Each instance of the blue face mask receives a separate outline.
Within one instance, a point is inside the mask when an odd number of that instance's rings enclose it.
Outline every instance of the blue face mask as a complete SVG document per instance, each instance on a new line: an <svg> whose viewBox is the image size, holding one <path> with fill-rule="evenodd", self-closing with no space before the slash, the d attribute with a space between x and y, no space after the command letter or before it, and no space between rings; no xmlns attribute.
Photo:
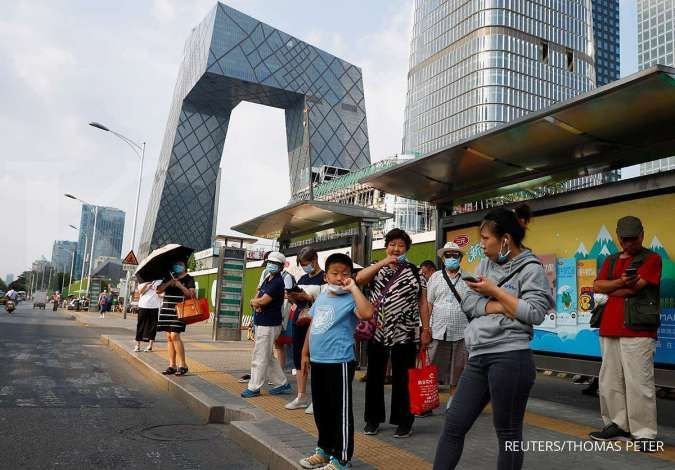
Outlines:
<svg viewBox="0 0 675 470"><path fill-rule="evenodd" d="M445 258L444 261L444 265L446 269L451 270L458 270L460 266L460 260L456 258Z"/></svg>
<svg viewBox="0 0 675 470"><path fill-rule="evenodd" d="M306 273L308 274L312 272L313 270L313 265L311 264L309 264L305 266L302 266L302 270Z"/></svg>
<svg viewBox="0 0 675 470"><path fill-rule="evenodd" d="M172 273L176 274L180 274L184 272L185 271L185 267L181 264L177 264L179 263L175 264L174 264L171 269Z"/></svg>
<svg viewBox="0 0 675 470"><path fill-rule="evenodd" d="M266 271L272 274L278 273L280 271L280 267L278 265L270 263L269 262L266 266Z"/></svg>
<svg viewBox="0 0 675 470"><path fill-rule="evenodd" d="M508 243L506 239L503 242L499 252L495 260L497 264L504 264L509 260L509 256L511 252L511 251L508 247ZM501 252L505 249L505 243L506 245L506 253Z"/></svg>
<svg viewBox="0 0 675 470"><path fill-rule="evenodd" d="M404 255L400 255L397 259L397 262L400 263L405 263L407 260L407 258L405 254L402 254Z"/></svg>
<svg viewBox="0 0 675 470"><path fill-rule="evenodd" d="M328 292L330 292L335 295L342 295L348 292L350 292L341 286L332 284L327 284L326 288L327 288Z"/></svg>

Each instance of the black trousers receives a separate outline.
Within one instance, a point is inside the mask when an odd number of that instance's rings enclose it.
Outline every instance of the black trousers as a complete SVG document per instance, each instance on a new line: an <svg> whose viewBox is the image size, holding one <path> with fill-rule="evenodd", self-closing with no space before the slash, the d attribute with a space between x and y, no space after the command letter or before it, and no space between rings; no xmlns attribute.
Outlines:
<svg viewBox="0 0 675 470"><path fill-rule="evenodd" d="M392 387L391 410L389 423L395 425L412 426L414 418L410 411L410 407L408 387L408 370L415 367L417 343L398 344L391 347L386 347L379 343L371 341L368 345L368 361L364 421L371 424L383 423L386 419L385 410L384 387L385 375L389 358L391 355L392 371Z"/></svg>
<svg viewBox="0 0 675 470"><path fill-rule="evenodd" d="M493 422L499 442L497 470L518 470L522 468L524 455L522 451L514 450L512 444L506 445L508 441L522 441L523 420L529 393L537 376L531 350L521 350L475 356L470 358L460 378L458 386L446 415L444 428L439 441L433 466L433 470L447 470L456 468L462 454L465 436L488 402L492 402Z"/></svg>
<svg viewBox="0 0 675 470"><path fill-rule="evenodd" d="M138 312L135 341L155 341L157 329L158 309L152 309L140 308Z"/></svg>
<svg viewBox="0 0 675 470"><path fill-rule="evenodd" d="M327 364L311 362L311 386L314 417L318 432L318 441L317 446L343 463L351 460L354 449L354 423L352 403L352 383L356 366L355 362Z"/></svg>

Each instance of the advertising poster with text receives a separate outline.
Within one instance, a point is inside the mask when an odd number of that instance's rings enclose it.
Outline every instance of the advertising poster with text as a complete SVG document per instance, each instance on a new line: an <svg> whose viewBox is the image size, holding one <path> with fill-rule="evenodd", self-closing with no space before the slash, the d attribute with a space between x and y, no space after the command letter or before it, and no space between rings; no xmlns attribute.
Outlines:
<svg viewBox="0 0 675 470"><path fill-rule="evenodd" d="M560 268L560 261L567 263L571 270L570 278L565 278L570 270L564 269L564 277L556 268L556 311L554 317L550 312L543 324L535 327L534 337L531 344L534 351L599 358L601 354L597 329L592 329L588 323L592 306L592 289L593 281L608 255L622 251L615 233L617 219L627 215L637 216L642 220L645 231L644 245L660 255L663 263L661 286L661 324L658 334L655 362L659 364L675 365L675 263L670 257L675 255L675 232L672 228L672 209L675 205L675 195L669 194L650 197L534 217L528 227L525 245L541 258L545 266L550 264L552 258L556 257L556 265ZM466 254L461 267L468 272L474 272L483 256L477 227L462 228L447 232L447 241L460 240ZM575 321L563 315L572 311L565 308L561 309L560 299L562 306L574 304ZM557 294L566 286L571 298ZM574 286L570 284L574 276Z"/></svg>

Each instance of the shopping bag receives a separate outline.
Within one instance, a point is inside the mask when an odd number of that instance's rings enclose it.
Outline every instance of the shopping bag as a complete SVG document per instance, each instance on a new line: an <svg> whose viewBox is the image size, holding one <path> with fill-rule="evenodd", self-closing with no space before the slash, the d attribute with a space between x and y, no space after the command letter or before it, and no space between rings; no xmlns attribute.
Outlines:
<svg viewBox="0 0 675 470"><path fill-rule="evenodd" d="M175 304L176 312L178 319L188 324L192 324L210 319L208 300L205 298L200 298L198 299L188 299L181 303Z"/></svg>
<svg viewBox="0 0 675 470"><path fill-rule="evenodd" d="M440 405L438 386L438 370L436 366L429 363L426 348L422 348L417 360L417 367L413 369L408 369L408 383L410 402L410 412L414 415L420 415L439 407Z"/></svg>

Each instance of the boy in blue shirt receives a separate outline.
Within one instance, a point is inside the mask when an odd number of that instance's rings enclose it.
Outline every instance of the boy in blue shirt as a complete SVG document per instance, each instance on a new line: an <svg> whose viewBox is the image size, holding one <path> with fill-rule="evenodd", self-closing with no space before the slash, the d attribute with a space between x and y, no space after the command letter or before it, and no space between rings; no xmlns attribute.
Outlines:
<svg viewBox="0 0 675 470"><path fill-rule="evenodd" d="M346 469L354 451L354 424L352 406L352 382L356 365L354 350L354 332L357 320L367 320L373 317L374 308L358 287L352 277L353 263L349 256L338 252L329 256L325 264L325 279L327 283L311 308L312 321L302 352L302 373L307 374L312 369L311 386L315 421L318 432L318 443L314 454L301 460L301 467L309 469L339 470Z"/></svg>

